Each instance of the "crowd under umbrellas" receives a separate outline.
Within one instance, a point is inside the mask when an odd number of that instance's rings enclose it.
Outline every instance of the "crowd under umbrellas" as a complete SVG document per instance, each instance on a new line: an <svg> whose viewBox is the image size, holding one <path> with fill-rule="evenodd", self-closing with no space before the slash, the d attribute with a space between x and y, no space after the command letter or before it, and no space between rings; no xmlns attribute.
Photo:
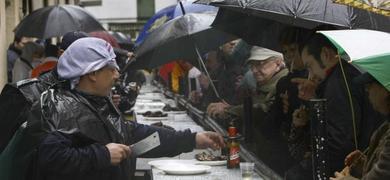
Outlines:
<svg viewBox="0 0 390 180"><path fill-rule="evenodd" d="M23 177L28 173L17 173L12 168L22 163L27 170L29 158L45 159L45 155L27 156L10 163L13 156L28 154L39 148L51 153L49 146L41 146L53 139L64 138L70 141L81 141L89 146L89 141L106 144L112 164L129 169L121 173L108 169L117 179L133 177L135 157L130 156L132 149L138 155L156 147L150 153L151 157L176 155L197 148L221 149L224 145L221 135L230 127L236 127L242 136L243 160L255 162L255 169L262 174L264 179L340 179L347 178L368 179L372 178L387 179L390 173L385 167L390 163L386 158L388 147L386 138L390 133L387 117L390 111L388 106L390 75L387 71L390 49L389 28L390 20L388 4L380 2L356 7L330 1L262 1L198 0L197 4L183 3L161 10L146 25L134 46L128 37L117 32L107 32L88 12L77 6L52 6L36 10L22 20L15 30L15 36L45 39L63 36L70 32L89 33L87 39L75 40L75 47L94 49L90 54L85 54L87 61L82 64L73 59L81 54L76 50L65 50L65 55L54 57L55 63L37 71L37 80L32 79L30 71L40 64L37 60L43 57L43 47L38 43L30 44L24 49L20 61L27 61L31 69L21 76L14 73L14 82L4 88L1 97L1 115L5 120L1 144L0 167L11 170L2 176L5 180L16 176ZM150 78L140 69L145 69L153 75L152 83L189 104L219 127L211 132L207 131L195 133L195 141L187 131L172 131L171 127L160 125L162 129L142 125L130 117L130 126L137 141L145 138L152 132L160 132L158 143L140 150L134 146L134 140L121 128L129 124L123 117L134 114L140 87L150 87ZM94 137L94 131L87 131L79 127L74 131L68 131L73 125L63 126L56 113L64 107L61 100L70 95L61 91L79 94L89 102L90 94L79 90L86 87L88 78L94 83L104 83L102 77L108 78L112 87L105 86L107 93L98 93L108 105L99 107L97 117L101 118L100 110L108 118L101 127L110 128L107 137L120 139L108 141ZM35 97L29 98L23 87L46 81L48 72L59 77L57 83L43 86L58 91L42 91ZM42 108L42 119L54 117L54 125L40 120L48 129L39 129L28 125L36 122L35 102L46 103ZM22 139L26 121L29 131L39 134L41 130L47 132L42 141ZM80 174L70 171L79 177L90 178L97 175ZM53 175L42 170L44 177L58 177L55 171ZM23 151L11 152L18 148L18 143L23 145ZM18 112L13 111L13 107L26 107ZM114 146L120 155L114 160ZM170 147L166 143L174 137L180 140L169 143ZM182 143L190 140L195 142L189 146ZM253 159L248 159L247 148L252 155ZM107 75L94 77L102 71ZM77 73L77 78L67 75ZM136 131L141 125L143 132ZM111 145L115 142L126 145ZM174 145L180 145L173 151ZM17 116L18 121L12 121ZM92 45L88 41L97 43Z"/></svg>

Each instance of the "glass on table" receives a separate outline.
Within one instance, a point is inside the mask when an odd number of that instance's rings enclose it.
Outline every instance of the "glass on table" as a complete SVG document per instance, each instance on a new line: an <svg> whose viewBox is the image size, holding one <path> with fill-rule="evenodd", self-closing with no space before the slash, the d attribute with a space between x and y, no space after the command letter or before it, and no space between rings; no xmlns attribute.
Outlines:
<svg viewBox="0 0 390 180"><path fill-rule="evenodd" d="M242 180L252 180L252 178L254 170L254 163L252 162L240 162L240 167Z"/></svg>

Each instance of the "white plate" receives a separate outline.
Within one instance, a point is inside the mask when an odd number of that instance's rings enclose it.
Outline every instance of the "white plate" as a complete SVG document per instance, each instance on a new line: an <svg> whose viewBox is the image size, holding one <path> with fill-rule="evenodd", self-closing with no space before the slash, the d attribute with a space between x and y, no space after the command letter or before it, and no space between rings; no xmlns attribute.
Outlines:
<svg viewBox="0 0 390 180"><path fill-rule="evenodd" d="M185 114L188 112L186 111L163 111L164 113L171 114Z"/></svg>
<svg viewBox="0 0 390 180"><path fill-rule="evenodd" d="M194 160L187 160L171 159L166 159L164 160L156 160L148 162L149 165L157 168L161 166L163 166L167 165L172 166L184 164L190 164L194 165Z"/></svg>
<svg viewBox="0 0 390 180"><path fill-rule="evenodd" d="M175 165L166 165L158 166L158 169L160 169L166 173L168 174L177 175L190 175L206 173L207 171L211 169L211 167L210 166L202 165L184 164L179 164Z"/></svg>
<svg viewBox="0 0 390 180"><path fill-rule="evenodd" d="M155 121L168 120L168 116L164 117L147 117L143 116L143 119L146 120Z"/></svg>
<svg viewBox="0 0 390 180"><path fill-rule="evenodd" d="M227 164L227 160L215 161L200 161L196 160L195 164L200 165L216 166L220 166L225 165Z"/></svg>

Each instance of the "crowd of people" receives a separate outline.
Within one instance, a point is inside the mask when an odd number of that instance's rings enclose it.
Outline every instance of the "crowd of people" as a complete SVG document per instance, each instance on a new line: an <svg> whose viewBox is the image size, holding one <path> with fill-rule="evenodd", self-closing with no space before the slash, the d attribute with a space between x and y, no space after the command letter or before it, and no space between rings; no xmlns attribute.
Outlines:
<svg viewBox="0 0 390 180"><path fill-rule="evenodd" d="M2 110L2 115L15 124L11 128L21 125L13 136L9 143L2 143L1 167L10 170L1 174L2 178L9 179L134 179L135 163L137 156L132 153L131 145L158 131L161 144L140 157L154 157L175 156L183 152L188 152L196 148L206 148L219 149L225 146L222 136L214 132L205 131L196 133L189 130L181 131L174 131L163 128L139 124L134 121L126 121L116 106L111 92L114 85L120 77L117 59L112 46L104 40L89 36L82 32L70 32L64 36L60 47L66 46L55 66L50 70L32 79L25 78L18 82L6 85L1 97L10 101L2 101L8 107ZM22 107L10 102L21 99L25 100ZM9 117L6 111L18 111L15 116Z"/></svg>
<svg viewBox="0 0 390 180"><path fill-rule="evenodd" d="M328 160L326 164L328 176L336 176L332 179L348 179L354 177L365 179L385 179L390 177L387 168L387 163L386 135L388 130L386 116L389 109L387 102L388 91L376 81L366 82L358 82L358 77L362 76L360 71L355 67L340 57L336 48L326 37L314 31L319 30L330 30L331 26L324 26L314 30L309 30L293 27L284 29L279 38L280 52L256 46L250 46L240 39L229 42L216 49L209 52L204 56L205 67L182 60L160 67L160 79L168 88L177 93L184 95L193 105L206 113L221 125L226 128L233 123L240 128L242 134L246 134L244 126L250 118L250 127L254 137L245 143L258 157L275 171L286 179L313 179L313 163L312 154L316 144L312 144L310 122L310 99L326 99L326 112L324 116L326 123L327 151L325 155ZM377 104L380 97L374 97L375 91L370 87L374 85L383 88L381 105ZM370 156L363 171L355 166L355 161L361 161L362 157ZM373 134L376 139L371 138Z"/></svg>
<svg viewBox="0 0 390 180"><path fill-rule="evenodd" d="M229 42L203 56L205 67L185 60L178 60L159 68L158 79L172 91L187 97L190 102L224 127L234 124L244 135L244 125L249 121L253 138L248 138L246 144L256 155L276 172L289 180L313 179L312 153L315 146L311 140L309 99L326 99L327 145L328 150L325 155L328 159L326 165L331 179L386 179L390 177L388 151L389 125L387 119L389 111L389 91L368 73L362 74L352 65L341 59L336 48L326 37L311 30L292 27L284 30L279 38L280 52L262 47L249 45L240 39ZM173 131L163 128L144 125L133 121L125 121L120 108L121 94L113 94L112 89L118 81L142 83L146 81L141 71L129 69L121 74L119 72L132 56L132 52L124 51L107 41L82 32L70 32L63 37L58 47L47 42L43 43L22 37L14 40L8 51L8 84L0 97L9 101L0 102L6 105L2 113L17 110L17 115L13 116L11 130L5 137L12 140L1 143L2 156L13 156L14 163L9 164L11 170L22 163L21 173L10 172L9 178L16 175L29 179L128 179L134 176L136 157L129 146L155 132L159 132L161 145L141 157L173 156L199 148L209 148L218 149L225 146L222 135L212 132ZM26 99L22 105L10 102L19 98ZM20 154L30 154L21 160L15 150ZM14 137L20 135L20 140Z"/></svg>

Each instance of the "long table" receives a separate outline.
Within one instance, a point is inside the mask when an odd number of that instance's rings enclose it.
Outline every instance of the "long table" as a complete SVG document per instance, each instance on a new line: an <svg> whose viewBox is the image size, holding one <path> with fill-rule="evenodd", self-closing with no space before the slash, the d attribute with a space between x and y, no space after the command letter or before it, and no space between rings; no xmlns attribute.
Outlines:
<svg viewBox="0 0 390 180"><path fill-rule="evenodd" d="M165 173L161 170L151 166L147 163L154 160L169 159L194 159L195 154L205 151L206 150L202 150L196 149L193 151L188 153L184 153L172 158L137 158L137 170L151 170L153 180L172 180L170 179L179 180L202 180L206 179L213 180L236 180L241 179L241 174L239 169L227 169L226 166L212 166L211 170L207 173L195 175L169 175ZM168 118L160 122L166 125L170 126L178 130L190 129L191 131L196 132L204 131L204 128L196 123L188 114L194 113L187 110L187 114L169 114ZM171 98L175 99L174 103L183 103L176 97L166 98L166 92L162 91L162 88L157 87L148 85L150 86L144 86L141 88L140 95L138 99L135 107L140 107L137 103L141 103L146 101L159 102L171 104L173 100ZM146 105L142 108L134 108L135 118L138 123L147 124L151 124L157 121L145 119L141 113L150 110L157 110L155 109L149 109ZM255 180L268 179L278 179L280 178L270 177L263 173L259 171L255 171L253 179ZM251 161L252 157L248 157L242 156L247 161ZM241 150L245 152L247 150L243 149Z"/></svg>

